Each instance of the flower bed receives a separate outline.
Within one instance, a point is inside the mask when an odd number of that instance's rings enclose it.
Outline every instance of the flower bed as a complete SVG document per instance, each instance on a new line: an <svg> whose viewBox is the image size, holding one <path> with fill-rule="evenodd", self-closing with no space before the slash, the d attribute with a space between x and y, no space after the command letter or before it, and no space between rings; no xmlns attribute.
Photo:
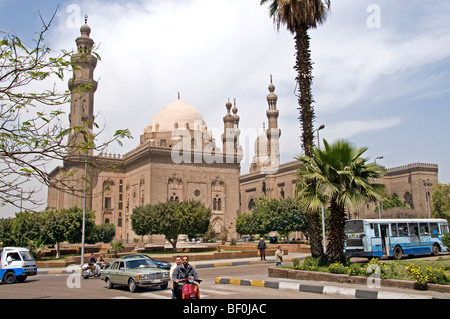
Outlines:
<svg viewBox="0 0 450 319"><path fill-rule="evenodd" d="M419 262L422 265L409 263L406 261L381 262L377 259L373 259L368 263L363 264L357 263L348 263L345 265L342 263L322 264L314 258L308 257L302 261L293 259L293 267L284 267L279 269L293 270L295 272L286 272L291 279L297 270L296 279L334 281L344 283L366 284L371 280L378 280L383 285L396 286L401 281L404 288L426 289L433 285L444 285L442 289L446 292L450 292L450 274L445 270L450 268L450 259L448 258L432 262L428 261ZM272 272L275 277L284 277L283 274ZM441 265L444 267L436 267L436 265Z"/></svg>

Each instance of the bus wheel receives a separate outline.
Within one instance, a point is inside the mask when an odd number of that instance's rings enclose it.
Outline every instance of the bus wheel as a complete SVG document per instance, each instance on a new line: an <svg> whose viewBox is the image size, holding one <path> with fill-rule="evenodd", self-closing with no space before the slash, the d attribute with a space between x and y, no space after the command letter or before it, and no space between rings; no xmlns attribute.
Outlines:
<svg viewBox="0 0 450 319"><path fill-rule="evenodd" d="M434 256L438 256L440 251L440 248L438 244L434 244L432 250L432 255Z"/></svg>
<svg viewBox="0 0 450 319"><path fill-rule="evenodd" d="M402 259L403 253L402 248L400 246L396 246L394 249L393 254L395 260L399 260Z"/></svg>

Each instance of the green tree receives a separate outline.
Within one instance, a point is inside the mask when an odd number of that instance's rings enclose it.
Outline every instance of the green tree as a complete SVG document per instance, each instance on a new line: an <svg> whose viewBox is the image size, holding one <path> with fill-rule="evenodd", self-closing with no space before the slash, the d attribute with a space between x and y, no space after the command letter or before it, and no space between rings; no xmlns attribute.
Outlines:
<svg viewBox="0 0 450 319"><path fill-rule="evenodd" d="M431 187L432 195L431 194L432 202L432 218L441 218L446 219L450 221L450 184L446 185L447 184L437 184Z"/></svg>
<svg viewBox="0 0 450 319"><path fill-rule="evenodd" d="M251 236L262 233L261 232L259 226L259 225L256 221L253 214L252 213L248 214L242 214L237 217L236 223L235 228L236 226L236 232L241 235L251 235Z"/></svg>
<svg viewBox="0 0 450 319"><path fill-rule="evenodd" d="M92 233L86 241L89 243L94 243L98 242L109 243L114 240L115 234L115 225L110 223L105 224L95 225Z"/></svg>
<svg viewBox="0 0 450 319"><path fill-rule="evenodd" d="M41 184L68 192L75 191L66 187L65 178L57 179L51 178L48 164L57 160L66 162L70 160L67 156L69 152L67 140L72 129L63 126L64 109L70 101L71 94L70 90L60 91L56 83L64 80L65 75L73 69L77 69L77 65L71 62L72 53L64 50L57 52L52 51L44 41L44 35L49 29L54 17L47 23L43 22L43 26L33 46L29 46L16 36L0 31L0 192L0 205L10 204L19 208L22 202L38 205L42 204L41 200L34 196L37 190L30 182L36 180ZM92 142L101 133L87 134L87 127L75 127L73 130L87 137L82 144L72 146L84 151L94 149L99 152L103 150L114 141L121 143L121 139L131 136L128 130L117 130L112 137L97 145ZM46 87L50 89L35 89L40 87ZM76 90L87 90L81 87Z"/></svg>
<svg viewBox="0 0 450 319"><path fill-rule="evenodd" d="M300 209L295 200L291 198L283 199L269 199L262 197L255 201L255 206L253 209L251 214L243 214L239 216L236 222L236 231L242 235L252 235L259 234L262 236L272 231L275 231L289 240L289 233L296 231L300 231L305 232L307 229L307 217Z"/></svg>
<svg viewBox="0 0 450 319"><path fill-rule="evenodd" d="M311 89L313 79L312 72L313 69L310 51L310 38L308 34L308 30L324 23L327 18L327 14L331 4L330 0L261 0L261 5L269 3L269 12L278 30L283 23L294 36L296 53L296 63L294 68L297 72L296 82L299 91L298 98L298 102L300 114L299 118L302 129L302 133L301 137L303 150L307 156L311 156L311 150L314 144L313 127L314 116L313 102L314 102ZM319 215L315 212L308 212L309 235L311 246L312 257L321 258L323 253L323 247L321 241Z"/></svg>
<svg viewBox="0 0 450 319"><path fill-rule="evenodd" d="M384 200L382 195L384 190L383 185L374 183L374 180L381 177L383 173L383 169L374 163L369 163L367 158L360 157L366 152L368 148L357 148L345 140L339 140L331 145L324 139L325 150L314 148L312 157L303 156L298 159L304 163L297 170L298 181L296 185L297 198L302 208L309 211L319 211L323 205L329 207L330 215L327 251L327 257L330 262L344 261L346 209L356 210L360 208L368 201Z"/></svg>
<svg viewBox="0 0 450 319"><path fill-rule="evenodd" d="M3 246L14 246L15 244L12 237L12 226L13 218L4 218L0 219L0 242L2 242Z"/></svg>
<svg viewBox="0 0 450 319"><path fill-rule="evenodd" d="M382 211L394 208L401 207L408 207L405 201L400 200L396 194L391 195L393 196L387 196L387 199L381 202L380 205L382 209ZM377 205L374 211L378 214L379 208Z"/></svg>
<svg viewBox="0 0 450 319"><path fill-rule="evenodd" d="M70 243L82 243L82 227L83 213L83 209L79 208L75 206L68 209L61 209L61 213L64 217L64 221L66 224L66 240ZM85 216L85 238L89 238L95 227L95 213L87 209Z"/></svg>
<svg viewBox="0 0 450 319"><path fill-rule="evenodd" d="M278 199L272 200L275 204L275 208L272 212L271 227L272 231L277 231L281 235L285 237L289 244L289 234L296 231L307 232L308 227L307 215L303 212L293 198L289 198L282 200Z"/></svg>
<svg viewBox="0 0 450 319"><path fill-rule="evenodd" d="M207 232L211 216L211 210L204 206L203 202L192 200L179 202L176 201L159 203L142 207L135 207L131 216L131 223L133 231L138 235L144 236L150 234L163 234L172 246L174 252L178 251L176 247L178 235L183 234L190 236L198 236Z"/></svg>
<svg viewBox="0 0 450 319"><path fill-rule="evenodd" d="M66 222L66 217L63 211L51 209L48 209L40 214L40 234L41 240L43 244L55 244L56 250L56 258L59 259L60 257L60 243L66 240L67 236L67 230L68 226Z"/></svg>

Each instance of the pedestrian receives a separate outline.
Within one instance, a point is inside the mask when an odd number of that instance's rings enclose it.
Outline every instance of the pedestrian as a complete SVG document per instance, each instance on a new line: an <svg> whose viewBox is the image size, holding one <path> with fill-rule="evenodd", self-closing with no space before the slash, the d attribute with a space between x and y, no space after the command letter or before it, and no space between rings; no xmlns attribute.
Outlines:
<svg viewBox="0 0 450 319"><path fill-rule="evenodd" d="M259 249L261 261L266 260L265 257L266 243L265 243L263 238L261 238L259 243L258 244L257 248Z"/></svg>
<svg viewBox="0 0 450 319"><path fill-rule="evenodd" d="M176 256L175 260L175 264L173 265L172 266L170 270L170 277L169 277L172 284L172 299L176 299L175 288L176 284L173 282L172 277L174 271L178 266L182 264L182 257L180 256Z"/></svg>
<svg viewBox="0 0 450 319"><path fill-rule="evenodd" d="M277 249L275 253L275 257L276 265L277 267L281 266L283 259L283 253L281 249L281 246L277 246Z"/></svg>

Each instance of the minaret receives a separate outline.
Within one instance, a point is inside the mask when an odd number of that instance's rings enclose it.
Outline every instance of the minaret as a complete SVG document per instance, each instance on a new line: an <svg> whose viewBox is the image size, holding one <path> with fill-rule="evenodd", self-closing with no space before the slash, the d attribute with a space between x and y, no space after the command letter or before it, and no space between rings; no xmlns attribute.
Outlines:
<svg viewBox="0 0 450 319"><path fill-rule="evenodd" d="M224 132L222 135L224 161L228 163L231 161L234 161L234 149L235 149L234 145L233 130L235 119L231 113L232 103L228 100L226 104L227 112L223 119L224 125Z"/></svg>
<svg viewBox="0 0 450 319"><path fill-rule="evenodd" d="M277 96L274 92L275 88L272 81L272 75L270 78L270 84L268 88L270 93L267 95L268 109L266 113L268 120L268 127L266 131L265 127L265 123L263 123L263 133L255 140L255 154L250 169L250 173L259 171L265 174L270 174L274 173L278 170L280 163L279 142L279 138L281 134L281 130L278 127L278 120L279 112L277 109Z"/></svg>
<svg viewBox="0 0 450 319"><path fill-rule="evenodd" d="M92 53L94 42L90 37L91 30L87 23L87 16L85 16L85 24L80 28L81 36L76 39L77 53L72 55L71 61L75 67L73 69L73 78L70 79L68 84L71 95L71 106L69 118L70 122L71 132L69 139L69 146L76 146L84 142L84 135L78 132L85 127L91 137L93 133L94 113L94 94L97 88L97 83L93 78L94 71L97 64L97 58ZM76 148L70 148L71 155L85 155L85 152ZM88 153L89 157L93 155L93 150L91 147Z"/></svg>
<svg viewBox="0 0 450 319"><path fill-rule="evenodd" d="M239 139L240 133L239 124L240 118L237 114L238 110L236 104L236 99L234 99L234 105L232 110L233 114L233 138L234 144L233 142L234 148L234 153L236 157L236 161L237 163L241 161L243 154L242 146L240 144Z"/></svg>
<svg viewBox="0 0 450 319"><path fill-rule="evenodd" d="M268 120L268 128L266 132L268 140L268 154L271 160L271 166L275 165L279 165L280 161L279 143L279 139L281 135L281 131L278 127L278 120L279 112L277 109L277 102L278 96L274 93L275 87L272 80L272 74L270 77L270 84L268 88L270 93L267 97L268 105L268 109L266 113Z"/></svg>

